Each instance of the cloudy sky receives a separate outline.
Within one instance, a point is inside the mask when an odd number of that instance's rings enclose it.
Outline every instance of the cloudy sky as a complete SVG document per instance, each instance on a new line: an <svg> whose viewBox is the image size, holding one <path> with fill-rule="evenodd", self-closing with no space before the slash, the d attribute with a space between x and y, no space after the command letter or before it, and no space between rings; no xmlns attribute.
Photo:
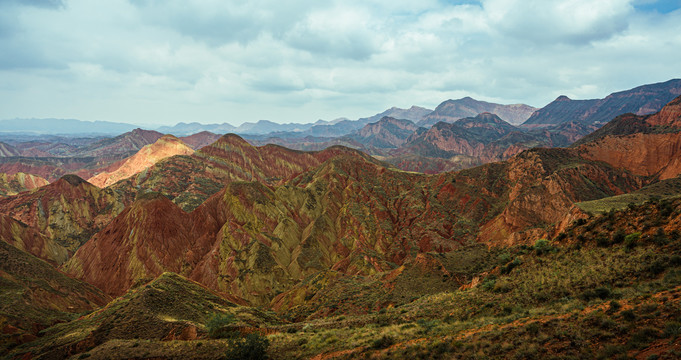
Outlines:
<svg viewBox="0 0 681 360"><path fill-rule="evenodd" d="M318 119L353 118L372 115L393 106L404 107L415 105L433 108L442 101L467 96L500 103L524 103L541 108L562 93L576 99L601 98L612 92L681 77L681 1L627 0L483 0L479 1L411 0L275 1L175 0L0 0L0 118L70 118L124 122L149 126L190 122L239 124L264 119L280 122L312 122Z"/></svg>

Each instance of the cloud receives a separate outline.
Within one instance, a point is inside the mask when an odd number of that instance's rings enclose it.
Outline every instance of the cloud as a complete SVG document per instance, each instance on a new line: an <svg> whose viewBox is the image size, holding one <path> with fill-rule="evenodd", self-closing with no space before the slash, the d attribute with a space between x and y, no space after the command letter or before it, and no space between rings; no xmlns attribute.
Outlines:
<svg viewBox="0 0 681 360"><path fill-rule="evenodd" d="M368 116L392 106L435 106L445 99L469 95L484 100L542 106L562 93L578 98L602 97L611 92L679 76L677 60L681 54L681 11L646 0L561 1L513 0L453 1L436 0L412 1L403 0L289 1L258 0L250 1L110 0L102 3L85 0L23 2L15 0L0 2L0 118L25 117L61 117L136 122L141 124L228 120L236 123L266 118L281 122Z"/></svg>

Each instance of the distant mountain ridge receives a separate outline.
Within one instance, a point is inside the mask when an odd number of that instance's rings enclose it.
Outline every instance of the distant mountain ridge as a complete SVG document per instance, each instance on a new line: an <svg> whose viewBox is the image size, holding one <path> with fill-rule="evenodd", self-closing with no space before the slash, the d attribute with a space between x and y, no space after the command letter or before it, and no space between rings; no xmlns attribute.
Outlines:
<svg viewBox="0 0 681 360"><path fill-rule="evenodd" d="M528 105L522 104L503 105L476 100L470 97L466 97L456 100L448 100L442 103L431 113L424 117L421 121L417 122L417 126L427 127L431 126L440 121L447 122L453 122L461 118L474 117L482 113L487 112L495 114L508 123L517 125L522 123L529 118L531 114L537 110L537 109Z"/></svg>
<svg viewBox="0 0 681 360"><path fill-rule="evenodd" d="M532 114L521 126L530 128L551 126L566 122L577 122L589 125L601 126L617 116L627 113L633 113L637 115L645 115L657 112L669 102L681 94L681 79L674 79L664 82L644 85L628 90L613 93L602 99L580 100L574 100L562 95L552 102Z"/></svg>
<svg viewBox="0 0 681 360"><path fill-rule="evenodd" d="M54 118L30 119L17 119L0 120L0 131L10 133L43 134L119 134L130 131L138 127L138 125L123 123L104 121L87 121L72 119L58 119ZM73 129L69 131L65 131L65 129Z"/></svg>

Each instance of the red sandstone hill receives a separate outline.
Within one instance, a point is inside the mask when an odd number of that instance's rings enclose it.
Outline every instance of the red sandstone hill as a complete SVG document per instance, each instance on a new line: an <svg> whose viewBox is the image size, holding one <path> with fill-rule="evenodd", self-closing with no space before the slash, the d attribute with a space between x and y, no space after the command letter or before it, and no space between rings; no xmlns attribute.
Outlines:
<svg viewBox="0 0 681 360"><path fill-rule="evenodd" d="M358 152L340 147L317 153L303 153L271 146L257 148L232 135L201 151L201 157L215 168L222 166L230 176L241 176L253 181L229 180L223 189L211 197L191 213L185 213L163 195L143 195L76 252L63 268L69 274L88 281L113 295L122 294L136 282L170 270L178 272L215 290L263 306L270 304L275 294L288 291L305 278L329 269L346 275L369 275L389 270L413 260L425 252L449 252L472 240L491 245L525 243L557 233L576 215L572 213L574 203L626 193L639 188L649 180L633 174L627 166L615 166L583 157L582 149L534 149L525 151L507 161L489 164L460 172L429 176L390 169ZM295 171L313 162L312 158L320 164L300 172ZM287 178L267 178L272 174L286 175L293 174ZM280 159L281 163L268 163L266 159ZM632 151L624 143L619 151ZM287 306L296 306L295 300L288 299Z"/></svg>
<svg viewBox="0 0 681 360"><path fill-rule="evenodd" d="M128 158L119 164L115 164L105 170L90 178L88 182L99 187L105 187L136 174L151 166L162 159L176 155L191 155L194 151L180 140L172 135L165 135L152 144L145 146L134 155Z"/></svg>
<svg viewBox="0 0 681 360"><path fill-rule="evenodd" d="M142 197L86 243L63 267L66 272L100 287L112 295L120 295L139 279L152 278L165 271L176 271L217 291L248 300L252 304L267 306L276 293L287 291L308 276L330 269L343 274L369 275L388 270L425 252L448 252L473 239L488 243L530 240L513 234L535 227L542 229L563 219L574 202L619 194L636 189L641 184L637 178L604 164L583 160L572 150L535 150L526 152L514 162L491 164L462 172L430 176L389 169L359 153L338 148L315 156L329 155L320 165L276 185L267 185L257 181L251 182L233 181L188 215L163 196ZM549 212L543 204L548 202L553 208Z"/></svg>
<svg viewBox="0 0 681 360"><path fill-rule="evenodd" d="M7 215L36 229L49 238L73 252L92 235L111 221L116 215L122 211L126 202L121 195L110 189L101 189L74 175L67 175L53 183L42 187L30 192L25 192L12 196L0 198L0 214Z"/></svg>
<svg viewBox="0 0 681 360"><path fill-rule="evenodd" d="M189 211L197 207L211 195L216 193L231 181L259 181L269 184L276 184L320 164L327 159L339 153L359 153L358 151L342 147L331 147L318 152L306 152L288 149L277 145L253 146L237 135L229 134L223 136L216 142L197 151L191 156L174 156L160 161L148 169L113 186L113 189L133 196L138 190L162 192L167 195L184 210Z"/></svg>
<svg viewBox="0 0 681 360"><path fill-rule="evenodd" d="M576 148L582 156L589 159L603 161L617 167L625 168L635 174L643 176L653 176L661 180L672 178L681 173L681 97L677 97L659 112L648 116L624 115L615 119L607 126L592 134Z"/></svg>

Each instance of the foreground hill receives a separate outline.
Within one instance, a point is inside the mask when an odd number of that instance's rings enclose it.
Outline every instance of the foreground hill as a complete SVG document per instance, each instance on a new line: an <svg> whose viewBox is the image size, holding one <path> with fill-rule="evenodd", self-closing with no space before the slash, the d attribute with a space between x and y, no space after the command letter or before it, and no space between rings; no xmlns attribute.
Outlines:
<svg viewBox="0 0 681 360"><path fill-rule="evenodd" d="M121 340L192 340L206 336L206 324L217 315L231 315L234 319L233 326L237 329L243 331L280 323L277 318L256 309L239 306L198 284L173 273L164 273L157 278L132 290L98 310L69 323L57 325L47 330L35 343L22 346L14 350L14 354L39 354L44 358L65 358L110 342L120 343ZM178 354L176 358L189 358L197 354L187 351L183 356Z"/></svg>
<svg viewBox="0 0 681 360"><path fill-rule="evenodd" d="M90 285L73 279L56 270L49 264L3 241L0 242L0 300L0 354L6 353L7 349L22 343L35 339L39 331L56 323L72 320L77 317L79 313L92 310L107 303L111 299L98 289Z"/></svg>
<svg viewBox="0 0 681 360"><path fill-rule="evenodd" d="M88 179L88 182L99 187L105 187L136 174L142 171L156 163L162 159L176 155L190 155L194 153L193 149L189 147L179 139L171 135L165 135L152 144L145 146L134 155L128 158L120 164L114 164L106 170Z"/></svg>
<svg viewBox="0 0 681 360"><path fill-rule="evenodd" d="M560 124L566 122L577 122L588 125L595 125L599 127L619 115L627 113L633 113L637 115L644 115L657 112L667 103L681 94L681 79L674 79L666 82L640 86L633 89L614 93L603 99L583 100L572 100L565 96L561 96L543 108L536 111L522 126L529 127L542 127Z"/></svg>
<svg viewBox="0 0 681 360"><path fill-rule="evenodd" d="M679 235L681 201L669 202L652 202L593 217L584 214L566 227L564 232L552 239L540 239L532 245L513 246L494 249L471 244L447 254L424 254L411 264L367 277L321 273L306 280L297 296L305 299L305 306L285 309L281 314L298 322L284 325L275 317L254 309L235 306L196 284L172 274L163 274L155 281L133 289L104 308L77 320L47 329L41 338L13 349L11 357L28 353L50 359L75 356L99 359L112 358L239 358L233 350L236 341L207 338L208 320L212 314L234 314L237 322L224 327L239 339L251 332L253 349L263 350L272 359L308 358L349 359L473 358L483 356L491 358L644 358L675 359L680 351L678 327L681 322L681 268Z"/></svg>

